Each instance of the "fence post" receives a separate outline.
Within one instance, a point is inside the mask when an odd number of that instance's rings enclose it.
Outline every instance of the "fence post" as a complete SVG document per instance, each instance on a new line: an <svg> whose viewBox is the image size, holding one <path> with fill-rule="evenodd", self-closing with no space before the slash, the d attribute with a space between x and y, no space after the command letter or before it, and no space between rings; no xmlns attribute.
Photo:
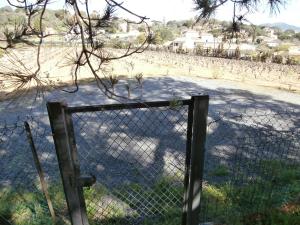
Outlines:
<svg viewBox="0 0 300 225"><path fill-rule="evenodd" d="M27 136L28 141L32 152L34 162L39 176L41 187L42 190L45 196L50 214L52 219L53 224L57 223L56 222L56 218L52 203L48 190L47 184L45 180L44 171L43 173L42 167L40 163L35 145L33 139L30 127L27 121L25 122L24 123L25 129Z"/></svg>
<svg viewBox="0 0 300 225"><path fill-rule="evenodd" d="M186 219L182 224L193 225L199 225L200 219L200 207L202 187L204 160L205 147L207 124L208 107L209 101L209 96L193 96L192 99L192 113L189 113L189 117L192 116L192 118L189 118L189 127L192 119L192 127L190 135L188 128L188 133L191 137L188 136L187 144L187 148L190 148L190 154L188 149L187 152L190 156L188 169L188 184L185 191L186 200L184 210L186 210L183 215Z"/></svg>
<svg viewBox="0 0 300 225"><path fill-rule="evenodd" d="M182 224L182 225L186 225L187 223L188 202L188 198L189 196L188 192L189 182L190 169L191 151L192 131L193 125L193 108L194 106L193 97L190 105L189 103L188 109L188 113L187 132L186 151L185 167L184 184L184 188L183 205Z"/></svg>
<svg viewBox="0 0 300 225"><path fill-rule="evenodd" d="M64 111L67 106L59 102L48 102L47 106L53 137L60 170L61 175L63 183L64 191L67 203L71 221L72 225L88 225L88 222L84 200L82 186L81 187L80 182L79 175L80 177L79 164L77 158L77 152L76 148L73 128L71 115L70 115Z"/></svg>

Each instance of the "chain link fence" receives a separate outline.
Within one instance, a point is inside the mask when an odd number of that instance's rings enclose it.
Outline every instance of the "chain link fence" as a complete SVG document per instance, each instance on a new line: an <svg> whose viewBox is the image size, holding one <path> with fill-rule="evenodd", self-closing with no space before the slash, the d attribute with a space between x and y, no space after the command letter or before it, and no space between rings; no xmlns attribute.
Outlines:
<svg viewBox="0 0 300 225"><path fill-rule="evenodd" d="M259 109L242 111L236 110L224 112L214 116L209 123L204 175L205 179L201 215L202 221L211 221L217 224L279 224L284 222L288 224L296 224L300 214L299 202L300 172L300 111L290 110L278 112Z"/></svg>
<svg viewBox="0 0 300 225"><path fill-rule="evenodd" d="M82 173L96 175L97 183L92 187L84 190L90 224L180 224L183 198L183 177L184 173L187 117L187 107L181 106L173 109L167 108L138 110L134 109L84 113L73 113L73 120ZM204 173L203 196L201 204L201 221L217 224L270 224L270 218L286 215L299 215L300 150L300 111L290 110L277 112L260 109L243 111L234 108L221 110L210 110L209 117ZM23 120L29 121L38 154L47 182L50 196L54 207L58 223L68 224L69 219L50 127L47 114L42 113L28 118L21 118L12 123L0 121L0 224L51 224L51 219L45 198L41 190L39 179L24 129ZM287 218L278 218L283 221ZM287 221L291 224L298 223Z"/></svg>
<svg viewBox="0 0 300 225"><path fill-rule="evenodd" d="M125 109L72 114L81 170L84 174L93 174L97 180L96 184L89 189L85 190L85 196L88 214L91 224L180 224L183 206L184 176L185 169L188 105L183 105L172 108L168 107L137 109Z"/></svg>
<svg viewBox="0 0 300 225"><path fill-rule="evenodd" d="M37 165L34 160L33 153L28 138L24 123L26 120L30 125L38 156L48 188L49 195L52 201L56 216L56 224L68 224L67 206L64 199L64 195L59 173L57 169L58 166L49 123L44 123L47 119L47 114L37 117L31 117L15 118L15 121L6 121L2 120L0 123L0 224L8 225L13 224L28 224L32 225L45 224L52 224L52 220L44 193L41 186L40 177L37 170Z"/></svg>
<svg viewBox="0 0 300 225"><path fill-rule="evenodd" d="M26 218L30 213L39 214L44 214L47 206L39 189L38 177L34 165L32 154L28 144L23 122L20 121L14 124L5 124L0 127L0 156L1 154L0 163L1 178L0 205L0 217L1 224L9 224L23 220L23 217L28 220L33 218ZM34 224L34 220L30 222ZM35 202L39 204L34 204Z"/></svg>

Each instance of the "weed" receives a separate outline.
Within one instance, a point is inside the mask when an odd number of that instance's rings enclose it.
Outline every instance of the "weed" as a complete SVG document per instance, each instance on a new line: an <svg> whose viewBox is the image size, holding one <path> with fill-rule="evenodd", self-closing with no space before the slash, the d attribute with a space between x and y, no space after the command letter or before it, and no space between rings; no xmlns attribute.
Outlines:
<svg viewBox="0 0 300 225"><path fill-rule="evenodd" d="M222 177L228 176L230 174L229 169L227 166L223 165L220 165L216 167L210 174L211 176Z"/></svg>
<svg viewBox="0 0 300 225"><path fill-rule="evenodd" d="M300 220L300 166L293 165L274 160L264 160L259 163L260 174L246 185L235 185L229 182L215 185L204 183L202 194L202 213L205 213L206 221L212 221L217 224L232 225L298 225ZM108 225L116 225L127 224L130 219L143 219L139 224L148 225L159 224L163 225L172 224L180 224L182 212L183 185L173 178L168 176L159 178L151 187L135 183L126 184L110 190L99 184L84 190L85 199L91 225L103 224ZM1 199L0 204L0 216L16 225L26 225L51 224L51 219L47 211L44 196L39 192L31 192L23 190L17 190L10 188L2 188L0 192ZM59 214L68 215L61 184L51 184L48 189L55 209L60 209ZM210 175L215 176L228 176L230 170L225 166L220 165ZM105 212L100 210L99 204L105 205ZM67 224L61 219L57 224Z"/></svg>
<svg viewBox="0 0 300 225"><path fill-rule="evenodd" d="M6 188L1 190L0 197L1 195L0 208L0 218L9 221L15 225L36 225L43 224L47 225L47 224L51 225L52 223L43 194L39 192L32 192L25 190L19 190L10 188ZM61 224L65 224L62 219L58 219L57 225Z"/></svg>
<svg viewBox="0 0 300 225"><path fill-rule="evenodd" d="M212 75L213 79L218 79L220 76L220 69L215 67L212 69Z"/></svg>
<svg viewBox="0 0 300 225"><path fill-rule="evenodd" d="M230 183L217 185L205 185L203 189L203 198L205 198L207 203L208 218L214 219L214 222L223 224L240 225L238 224L248 225L252 224L271 225L292 224L296 225L300 218L300 201L299 197L300 189L300 166L291 165L275 160L266 160L260 162L261 172L262 170L261 177L254 179L246 185L237 186Z"/></svg>

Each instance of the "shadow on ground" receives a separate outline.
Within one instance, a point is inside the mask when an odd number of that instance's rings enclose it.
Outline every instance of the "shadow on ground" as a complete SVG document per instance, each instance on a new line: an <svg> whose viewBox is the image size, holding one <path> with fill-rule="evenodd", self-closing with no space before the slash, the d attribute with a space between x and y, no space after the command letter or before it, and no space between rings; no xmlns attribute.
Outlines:
<svg viewBox="0 0 300 225"><path fill-rule="evenodd" d="M215 87L211 84L202 87L200 82L196 83L168 78L146 79L144 83L143 98L148 101L157 100L170 100L176 98L189 98L190 95L209 94L210 100L205 162L205 180L211 184L217 184L231 181L239 185L247 182L261 172L261 168L257 166L263 160L281 160L294 163L299 163L300 157L300 112L299 105L274 99L268 94L257 94L247 91L233 88ZM105 211L111 203L120 202L120 198L111 191L121 187L126 195L134 199L138 199L139 192L131 192L138 186L148 190L163 179L173 179L175 185L182 185L185 159L187 111L187 107L172 109L167 107L160 109L132 110L122 110L106 112L78 113L73 115L74 127L82 174L94 174L97 178L97 183L109 190L104 202L102 196L91 201L91 210L92 216L105 215ZM10 104L6 102L1 103L0 148L0 186L33 190L37 189L38 179L24 131L21 122L27 119L30 123L41 163L49 182L59 182L60 178L51 132L45 106L46 100L55 100L64 101L71 105L103 104L112 102L99 93L95 85L83 85L79 92L74 94L68 94L56 91L47 94L45 99L29 103L30 97ZM145 208L129 209L126 201L127 206L125 214L138 214L140 218L145 218L154 212L148 198L144 202ZM219 168L221 164L229 171L226 176L212 176ZM172 206L181 209L182 199L172 199ZM118 94L127 94L121 82L117 90ZM164 196L165 189L151 194ZM140 90L134 90L131 96L140 96ZM155 212L160 214L165 211L161 208L156 208ZM170 198L167 194L165 201Z"/></svg>

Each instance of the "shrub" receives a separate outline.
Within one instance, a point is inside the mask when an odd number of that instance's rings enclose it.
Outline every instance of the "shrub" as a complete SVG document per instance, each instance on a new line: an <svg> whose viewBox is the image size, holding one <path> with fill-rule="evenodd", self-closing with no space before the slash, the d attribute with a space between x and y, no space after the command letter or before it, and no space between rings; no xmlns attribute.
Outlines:
<svg viewBox="0 0 300 225"><path fill-rule="evenodd" d="M129 43L128 42L117 39L113 39L110 41L111 42L106 45L109 47L110 47L118 49L124 49L129 47Z"/></svg>
<svg viewBox="0 0 300 225"><path fill-rule="evenodd" d="M283 45L279 45L276 49L275 47L275 51L281 51L288 52L289 51L290 45L286 44L281 44Z"/></svg>
<svg viewBox="0 0 300 225"><path fill-rule="evenodd" d="M0 59L4 54L4 50L0 49Z"/></svg>
<svg viewBox="0 0 300 225"><path fill-rule="evenodd" d="M196 50L196 55L203 55L204 54L204 50L202 45L197 45Z"/></svg>
<svg viewBox="0 0 300 225"><path fill-rule="evenodd" d="M289 65L299 65L300 64L300 60L295 57L288 57L286 61L286 64Z"/></svg>
<svg viewBox="0 0 300 225"><path fill-rule="evenodd" d="M279 55L275 55L272 59L273 64L274 63L281 64L283 63L283 56Z"/></svg>
<svg viewBox="0 0 300 225"><path fill-rule="evenodd" d="M229 173L229 168L227 166L223 165L220 165L216 167L210 174L210 175L220 177L228 176L230 172Z"/></svg>
<svg viewBox="0 0 300 225"><path fill-rule="evenodd" d="M262 52L260 55L260 61L263 62L268 62L268 61L271 57L271 56L270 52Z"/></svg>
<svg viewBox="0 0 300 225"><path fill-rule="evenodd" d="M240 59L241 55L241 52L238 46L235 50L235 57L236 59Z"/></svg>

